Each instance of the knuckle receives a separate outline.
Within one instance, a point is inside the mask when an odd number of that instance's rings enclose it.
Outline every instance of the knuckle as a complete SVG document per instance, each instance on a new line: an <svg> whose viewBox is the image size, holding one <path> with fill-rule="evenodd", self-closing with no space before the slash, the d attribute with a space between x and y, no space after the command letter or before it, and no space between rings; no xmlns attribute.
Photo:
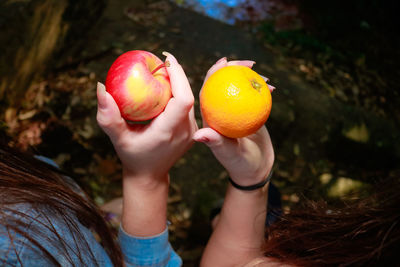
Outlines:
<svg viewBox="0 0 400 267"><path fill-rule="evenodd" d="M170 144L174 141L175 137L172 131L169 131L165 133L163 137L163 142L166 143Z"/></svg>
<svg viewBox="0 0 400 267"><path fill-rule="evenodd" d="M189 110L193 107L194 103L194 96L190 95L192 96L188 96L180 100L180 103L183 108L188 111Z"/></svg>
<svg viewBox="0 0 400 267"><path fill-rule="evenodd" d="M97 122L100 127L103 127L106 123L102 115L98 112L97 113L96 118Z"/></svg>
<svg viewBox="0 0 400 267"><path fill-rule="evenodd" d="M212 75L214 71L214 66L212 67L207 71L207 75L206 76L208 77Z"/></svg>
<svg viewBox="0 0 400 267"><path fill-rule="evenodd" d="M98 125L104 130L105 129L110 128L110 127L112 123L112 122L106 119L98 113L96 117Z"/></svg>

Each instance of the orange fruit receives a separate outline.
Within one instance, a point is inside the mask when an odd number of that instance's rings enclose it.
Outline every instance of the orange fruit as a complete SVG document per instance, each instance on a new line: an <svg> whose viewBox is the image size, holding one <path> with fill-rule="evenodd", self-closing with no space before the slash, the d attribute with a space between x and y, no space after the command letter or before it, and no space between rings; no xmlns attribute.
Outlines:
<svg viewBox="0 0 400 267"><path fill-rule="evenodd" d="M255 133L267 120L271 111L272 101L270 90L264 79L249 67L235 65L221 68L211 75L205 83L200 94L200 105L203 118L209 126L224 136L232 138L240 138Z"/></svg>

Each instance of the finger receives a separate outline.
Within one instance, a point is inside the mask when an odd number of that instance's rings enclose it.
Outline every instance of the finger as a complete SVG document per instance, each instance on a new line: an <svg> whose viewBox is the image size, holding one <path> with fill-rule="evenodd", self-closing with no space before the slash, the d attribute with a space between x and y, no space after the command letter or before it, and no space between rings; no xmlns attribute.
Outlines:
<svg viewBox="0 0 400 267"><path fill-rule="evenodd" d="M105 87L102 83L98 82L97 85L97 99L98 101L97 114L96 118L99 125L108 136L112 139L116 137L121 130L122 127L126 127L126 122L121 116L119 109L112 96L107 92Z"/></svg>
<svg viewBox="0 0 400 267"><path fill-rule="evenodd" d="M176 59L173 55L167 52L162 52L166 57L166 61L170 62L169 63L169 67L167 69L170 79L172 93L174 98L180 103L182 108L186 108L187 112L193 105L194 101L194 97L188 80L183 69Z"/></svg>
<svg viewBox="0 0 400 267"><path fill-rule="evenodd" d="M163 113L159 116L160 118L156 121L167 121L170 123L169 127L174 127L180 124L183 120L187 118L189 112L194 104L194 97L189 83L184 71L173 55L167 52L162 52L167 58L165 60L169 62L169 66L167 69L170 79L171 84L171 88L173 96L169 101Z"/></svg>
<svg viewBox="0 0 400 267"><path fill-rule="evenodd" d="M247 60L238 60L234 61L231 61L227 62L228 67L229 66L236 65L246 66L250 68L252 68L255 63L255 61ZM269 84L268 85L270 92L272 92L277 88ZM262 75L260 75L264 80L267 84L270 80L270 79Z"/></svg>
<svg viewBox="0 0 400 267"><path fill-rule="evenodd" d="M224 57L220 59L208 70L208 71L204 80L203 85L207 81L210 76L218 70L222 68L227 66L227 59L228 58ZM201 114L202 119L202 123L203 127L208 127L208 125ZM202 88L199 93L200 95L202 90Z"/></svg>
<svg viewBox="0 0 400 267"><path fill-rule="evenodd" d="M267 84L270 80L269 78L262 75L260 75L264 80Z"/></svg>
<svg viewBox="0 0 400 267"><path fill-rule="evenodd" d="M276 87L269 84L267 84L270 91L271 92L273 92L276 88Z"/></svg>
<svg viewBox="0 0 400 267"><path fill-rule="evenodd" d="M255 61L247 60L238 60L236 61L230 61L226 64L229 66L236 65L248 66L246 67L252 68L255 63ZM268 87L271 93L272 92L277 88L273 86L269 84L268 83ZM262 75L260 75L264 80L267 84L270 80L270 79Z"/></svg>
<svg viewBox="0 0 400 267"><path fill-rule="evenodd" d="M270 91L271 92L273 92L276 88L276 87L269 84L267 83L271 80L270 79L262 75L260 75L264 80L267 84Z"/></svg>
<svg viewBox="0 0 400 267"><path fill-rule="evenodd" d="M252 68L255 63L255 61L247 60L233 60L235 61L230 61L226 64L229 66L236 65L245 66L251 68Z"/></svg>
<svg viewBox="0 0 400 267"><path fill-rule="evenodd" d="M219 59L208 71L203 84L204 86L204 84L210 76L218 70L229 65L239 65L246 66L251 68L255 63L255 61L247 60L239 60L231 61L227 62L227 58L226 57L222 57L224 58ZM203 119L202 118L203 126L204 127L208 127L208 126L207 122ZM200 93L201 95L201 91L200 89Z"/></svg>
<svg viewBox="0 0 400 267"><path fill-rule="evenodd" d="M214 155L221 164L227 169L229 169L229 165L232 164L232 159L237 158L238 151L240 151L239 146L239 139L234 139L228 138L220 134L214 130L210 128L203 128L195 132L193 136L193 140L197 142L201 142L207 145L211 150Z"/></svg>
<svg viewBox="0 0 400 267"><path fill-rule="evenodd" d="M203 128L198 130L198 131L194 133L193 138L194 141L203 143L210 147L216 155L220 155L224 154L228 155L230 153L234 153L235 150L237 145L237 140L235 139L228 138L220 134L216 131L211 128Z"/></svg>
<svg viewBox="0 0 400 267"><path fill-rule="evenodd" d="M205 76L204 82L214 73L219 69L224 67L227 66L238 65L245 66L251 68L255 63L254 61L248 60L243 60L229 61L228 63L226 57L224 57L219 60L211 67L207 73L206 78Z"/></svg>
<svg viewBox="0 0 400 267"><path fill-rule="evenodd" d="M205 82L209 79L210 76L218 70L222 68L227 66L227 59L228 58L224 57L220 59L219 59L208 71L204 79L203 84L200 90L199 95L201 94L202 88L203 87ZM206 127L204 123L204 119L203 122L203 127Z"/></svg>
<svg viewBox="0 0 400 267"><path fill-rule="evenodd" d="M204 80L204 82L214 73L219 69L224 67L227 66L227 59L228 58L224 57L220 59L208 70L208 71Z"/></svg>
<svg viewBox="0 0 400 267"><path fill-rule="evenodd" d="M193 133L194 132L198 130L198 126L195 116L195 114L194 105L189 112L189 118L191 122L192 120L192 124L194 128L194 129Z"/></svg>

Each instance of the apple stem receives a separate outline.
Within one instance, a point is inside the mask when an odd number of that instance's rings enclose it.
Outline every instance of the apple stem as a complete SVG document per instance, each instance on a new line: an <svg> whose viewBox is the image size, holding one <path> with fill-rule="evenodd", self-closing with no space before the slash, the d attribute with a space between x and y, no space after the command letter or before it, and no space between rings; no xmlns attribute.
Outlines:
<svg viewBox="0 0 400 267"><path fill-rule="evenodd" d="M156 72L160 69L164 67L165 67L167 66L163 63L161 64L154 69L151 73L152 74L154 74Z"/></svg>

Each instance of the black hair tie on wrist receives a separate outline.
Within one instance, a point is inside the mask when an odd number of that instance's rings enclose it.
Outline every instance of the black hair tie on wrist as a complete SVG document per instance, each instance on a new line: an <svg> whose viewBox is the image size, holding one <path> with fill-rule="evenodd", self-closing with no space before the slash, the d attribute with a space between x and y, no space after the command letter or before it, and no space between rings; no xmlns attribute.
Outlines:
<svg viewBox="0 0 400 267"><path fill-rule="evenodd" d="M247 191L251 191L264 187L271 179L273 173L272 169L271 171L264 181L261 182L253 185L246 186L242 186L237 184L229 177L228 178L233 187L238 188L236 189Z"/></svg>

